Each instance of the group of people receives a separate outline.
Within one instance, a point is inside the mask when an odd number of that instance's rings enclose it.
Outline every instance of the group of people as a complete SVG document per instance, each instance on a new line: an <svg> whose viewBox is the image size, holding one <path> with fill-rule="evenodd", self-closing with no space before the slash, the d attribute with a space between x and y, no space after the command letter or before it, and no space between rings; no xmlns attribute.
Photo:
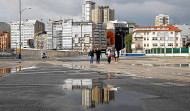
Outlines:
<svg viewBox="0 0 190 111"><path fill-rule="evenodd" d="M91 49L89 53L90 59L90 64L93 64L94 52L96 55L96 63L100 64L100 61L101 51L98 47L97 50L95 50ZM111 59L114 58L115 58L115 61L117 64L119 56L119 51L118 53L117 49L115 49L114 54L113 56L110 48L107 53L108 63L110 64L111 63Z"/></svg>
<svg viewBox="0 0 190 111"><path fill-rule="evenodd" d="M90 64L93 64L94 52L96 55L96 63L98 63L99 65L100 62L101 50L100 51L98 47L97 50L95 50L91 49L89 53L90 59Z"/></svg>

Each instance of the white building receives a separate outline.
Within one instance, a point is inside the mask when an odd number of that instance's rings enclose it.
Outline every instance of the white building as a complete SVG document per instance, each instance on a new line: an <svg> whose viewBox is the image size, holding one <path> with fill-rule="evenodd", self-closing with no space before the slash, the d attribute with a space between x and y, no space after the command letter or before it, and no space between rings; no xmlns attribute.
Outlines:
<svg viewBox="0 0 190 111"><path fill-rule="evenodd" d="M45 28L44 24L36 20L28 20L26 21L22 21L21 24L21 41L22 47L20 48L30 48L28 44L27 45L27 41L32 40L36 39L35 38L35 34L36 34L40 31L44 31L44 26ZM20 39L19 38L19 21L14 21L16 22L12 22L10 23L11 27L11 48L16 48L16 43L18 44Z"/></svg>
<svg viewBox="0 0 190 111"><path fill-rule="evenodd" d="M89 52L92 47L93 49L93 23L91 22L73 22L72 34L73 40L73 50L83 52Z"/></svg>
<svg viewBox="0 0 190 111"><path fill-rule="evenodd" d="M47 49L49 49L49 50L53 49L53 21L49 20L51 21L47 22L46 28L47 34Z"/></svg>
<svg viewBox="0 0 190 111"><path fill-rule="evenodd" d="M93 2L90 0L84 0L86 1L82 2L82 20L85 21L89 21L87 22L92 21L92 9L95 9L95 2Z"/></svg>
<svg viewBox="0 0 190 111"><path fill-rule="evenodd" d="M166 24L170 24L169 19L169 15L161 14L159 14L159 15L155 17L155 26L162 26Z"/></svg>
<svg viewBox="0 0 190 111"><path fill-rule="evenodd" d="M176 27L167 25L169 26L143 26L134 28L134 31L132 37L132 46L133 53L145 53L143 52L147 49L160 48L180 48L182 47L181 30Z"/></svg>
<svg viewBox="0 0 190 111"><path fill-rule="evenodd" d="M62 43L62 49L67 50L72 50L72 28L73 20L71 19L65 19L63 22L63 34L62 41L63 45Z"/></svg>

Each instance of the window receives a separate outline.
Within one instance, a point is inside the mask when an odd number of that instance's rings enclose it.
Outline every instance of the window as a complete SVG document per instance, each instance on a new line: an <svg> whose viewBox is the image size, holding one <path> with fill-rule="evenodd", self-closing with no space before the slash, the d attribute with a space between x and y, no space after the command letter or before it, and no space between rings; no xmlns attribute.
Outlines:
<svg viewBox="0 0 190 111"><path fill-rule="evenodd" d="M160 43L160 46L165 46L165 44L164 43Z"/></svg>
<svg viewBox="0 0 190 111"><path fill-rule="evenodd" d="M147 40L149 40L149 37L147 37Z"/></svg>
<svg viewBox="0 0 190 111"><path fill-rule="evenodd" d="M145 35L146 35L145 31L144 34Z"/></svg>
<svg viewBox="0 0 190 111"><path fill-rule="evenodd" d="M144 47L146 47L146 44L144 44Z"/></svg>
<svg viewBox="0 0 190 111"><path fill-rule="evenodd" d="M154 48L156 45L157 47L157 43L153 43Z"/></svg>
<svg viewBox="0 0 190 111"><path fill-rule="evenodd" d="M140 32L137 32L136 35L140 35Z"/></svg>
<svg viewBox="0 0 190 111"><path fill-rule="evenodd" d="M176 43L176 46L178 46L178 43Z"/></svg>
<svg viewBox="0 0 190 111"><path fill-rule="evenodd" d="M168 40L173 40L173 37L169 37Z"/></svg>
<svg viewBox="0 0 190 111"><path fill-rule="evenodd" d="M166 37L161 37L160 40L164 40L165 38Z"/></svg>
<svg viewBox="0 0 190 111"><path fill-rule="evenodd" d="M171 35L173 35L173 32L170 32Z"/></svg>
<svg viewBox="0 0 190 111"><path fill-rule="evenodd" d="M155 32L153 32L153 35L155 35Z"/></svg>
<svg viewBox="0 0 190 111"><path fill-rule="evenodd" d="M146 34L149 35L149 33Z"/></svg>
<svg viewBox="0 0 190 111"><path fill-rule="evenodd" d="M176 40L178 40L178 37L176 37Z"/></svg>
<svg viewBox="0 0 190 111"><path fill-rule="evenodd" d="M173 43L168 43L168 46L173 46Z"/></svg>
<svg viewBox="0 0 190 111"><path fill-rule="evenodd" d="M146 40L146 37L144 37L144 40Z"/></svg>
<svg viewBox="0 0 190 111"><path fill-rule="evenodd" d="M152 40L157 40L157 37L153 37Z"/></svg>

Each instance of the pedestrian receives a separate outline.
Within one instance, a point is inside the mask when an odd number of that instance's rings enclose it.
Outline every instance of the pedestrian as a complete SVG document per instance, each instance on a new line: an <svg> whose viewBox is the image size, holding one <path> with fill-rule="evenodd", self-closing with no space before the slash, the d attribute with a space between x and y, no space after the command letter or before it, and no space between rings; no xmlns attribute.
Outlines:
<svg viewBox="0 0 190 111"><path fill-rule="evenodd" d="M112 55L110 48L107 53L108 58L108 62L110 65L111 61Z"/></svg>
<svg viewBox="0 0 190 111"><path fill-rule="evenodd" d="M93 64L94 50L92 48L89 53L90 59L90 64Z"/></svg>
<svg viewBox="0 0 190 111"><path fill-rule="evenodd" d="M114 52L115 62L118 62L119 53L116 48Z"/></svg>
<svg viewBox="0 0 190 111"><path fill-rule="evenodd" d="M101 50L98 49L100 48L97 48L96 53L96 63L100 64L100 62Z"/></svg>

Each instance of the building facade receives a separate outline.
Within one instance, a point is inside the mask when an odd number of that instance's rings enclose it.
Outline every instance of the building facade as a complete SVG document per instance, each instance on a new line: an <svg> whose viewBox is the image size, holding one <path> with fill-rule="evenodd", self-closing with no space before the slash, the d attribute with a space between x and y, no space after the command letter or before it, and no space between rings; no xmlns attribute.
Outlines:
<svg viewBox="0 0 190 111"><path fill-rule="evenodd" d="M4 32L0 34L0 51L4 51L2 52L6 51L6 50L11 48L10 39L10 33L6 31L4 31Z"/></svg>
<svg viewBox="0 0 190 111"><path fill-rule="evenodd" d="M155 17L155 26L162 26L166 24L166 25L169 24L170 24L169 17L169 15L161 14L159 14L159 15Z"/></svg>
<svg viewBox="0 0 190 111"><path fill-rule="evenodd" d="M182 47L181 30L176 27L167 25L168 26L146 26L138 27L134 28L134 31L132 35L132 49L133 53L145 53L143 52L147 49L160 48L180 48Z"/></svg>
<svg viewBox="0 0 190 111"><path fill-rule="evenodd" d="M105 52L107 48L107 40L106 36L107 38L106 32L107 24L99 23L95 24L94 23L93 29L94 41L93 48L96 48L94 49L98 48L103 52L104 51Z"/></svg>
<svg viewBox="0 0 190 111"><path fill-rule="evenodd" d="M35 38L34 45L36 49L40 49L47 50L47 32L39 32L37 36Z"/></svg>
<svg viewBox="0 0 190 111"><path fill-rule="evenodd" d="M30 48L27 43L28 40L34 40L35 38L35 34L39 32L40 31L44 31L45 27L44 23L40 22L36 20L29 20L25 21L21 21L21 45L22 43L21 47L22 49L25 48ZM17 43L18 44L20 39L18 38L20 38L19 33L19 21L15 21L17 22L12 22L10 23L11 27L11 48L16 48Z"/></svg>
<svg viewBox="0 0 190 111"><path fill-rule="evenodd" d="M93 48L93 23L91 22L73 22L72 34L73 42L73 50L81 52L89 52L91 48Z"/></svg>
<svg viewBox="0 0 190 111"><path fill-rule="evenodd" d="M125 51L126 46L125 42L126 38L126 35L132 32L134 27L136 26L136 23L132 22L124 21L114 20L116 21L111 21L107 23L107 39L110 39L110 45L115 48L119 51L119 50L123 50Z"/></svg>
<svg viewBox="0 0 190 111"><path fill-rule="evenodd" d="M62 43L62 49L67 50L72 50L73 49L72 44L73 40L72 42L72 28L73 20L71 19L65 19L63 22L63 34L62 41L63 45Z"/></svg>
<svg viewBox="0 0 190 111"><path fill-rule="evenodd" d="M93 2L90 0L84 0L86 1L82 2L82 21L86 21L87 22L92 21L92 10L95 9L95 2Z"/></svg>
<svg viewBox="0 0 190 111"><path fill-rule="evenodd" d="M93 9L92 12L92 21L95 23L107 23L109 21L114 21L114 17L115 19L114 14L115 16L114 10L110 9L109 6L100 6L96 9Z"/></svg>

